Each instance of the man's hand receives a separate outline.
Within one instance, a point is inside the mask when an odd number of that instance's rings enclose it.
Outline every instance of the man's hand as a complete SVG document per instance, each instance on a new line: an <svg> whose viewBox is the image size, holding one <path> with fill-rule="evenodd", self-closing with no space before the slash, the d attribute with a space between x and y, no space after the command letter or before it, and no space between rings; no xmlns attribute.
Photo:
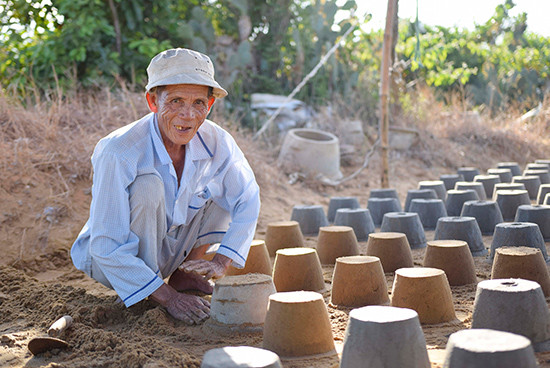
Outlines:
<svg viewBox="0 0 550 368"><path fill-rule="evenodd" d="M220 254L216 254L212 260L213 261L201 260L203 259L192 260L184 262L179 266L179 270L186 272L192 272L203 276L208 279L213 278L220 278L224 275L232 261L230 258Z"/></svg>
<svg viewBox="0 0 550 368"><path fill-rule="evenodd" d="M169 314L175 318L181 320L190 325L199 324L209 317L210 313L210 306L209 302L197 296L180 293L170 286L166 284L164 284L151 294L151 298L166 308Z"/></svg>

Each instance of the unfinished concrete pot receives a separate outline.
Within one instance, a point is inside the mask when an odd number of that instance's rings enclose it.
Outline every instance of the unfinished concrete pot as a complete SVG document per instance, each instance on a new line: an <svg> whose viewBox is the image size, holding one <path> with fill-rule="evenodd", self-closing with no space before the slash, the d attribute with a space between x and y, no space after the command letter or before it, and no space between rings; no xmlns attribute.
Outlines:
<svg viewBox="0 0 550 368"><path fill-rule="evenodd" d="M369 198L367 207L369 210L374 223L378 227L381 225L384 215L389 212L399 212L401 207L397 199L393 198L378 198Z"/></svg>
<svg viewBox="0 0 550 368"><path fill-rule="evenodd" d="M446 346L445 355L444 368L536 368L537 362L534 350L530 340L523 336L507 332L490 329L479 329L462 330L451 334Z"/></svg>
<svg viewBox="0 0 550 368"><path fill-rule="evenodd" d="M477 283L474 260L466 242L459 240L436 240L427 242L427 247L423 262L423 267L430 267L443 270L445 272L448 281L451 286L458 286Z"/></svg>
<svg viewBox="0 0 550 368"><path fill-rule="evenodd" d="M539 188L541 184L541 179L537 176L531 175L533 176L515 176L514 175L512 183L522 183L526 186L525 187L529 194L529 198L532 200L536 200Z"/></svg>
<svg viewBox="0 0 550 368"><path fill-rule="evenodd" d="M292 170L302 172L314 176L320 174L330 179L339 179L343 176L340 170L340 154L339 139L334 135L328 132L315 129L299 128L294 129L290 129L285 136L277 161L282 166Z"/></svg>
<svg viewBox="0 0 550 368"><path fill-rule="evenodd" d="M498 191L501 190L526 190L524 184L522 183L499 183L497 184L496 184L493 191L492 200L496 200L496 196Z"/></svg>
<svg viewBox="0 0 550 368"><path fill-rule="evenodd" d="M336 211L341 208L354 209L360 208L359 202L357 198L348 196L349 197L331 197L329 203L327 214L327 218L330 223L334 222Z"/></svg>
<svg viewBox="0 0 550 368"><path fill-rule="evenodd" d="M445 200L446 196L446 190L444 182L440 180L435 180L431 181L420 181L418 184L418 189L432 189L436 192L437 198L442 199L440 200Z"/></svg>
<svg viewBox="0 0 550 368"><path fill-rule="evenodd" d="M225 347L208 350L204 356L201 364L201 368L284 368L277 354L271 351L255 347L247 346L227 346Z"/></svg>
<svg viewBox="0 0 550 368"><path fill-rule="evenodd" d="M265 238L265 242L270 256L275 256L277 250L287 248L304 247L304 240L298 221L279 221L270 223L267 226Z"/></svg>
<svg viewBox="0 0 550 368"><path fill-rule="evenodd" d="M520 176L522 171L518 163L516 162L501 162L497 164L497 168L506 168L510 169L513 176Z"/></svg>
<svg viewBox="0 0 550 368"><path fill-rule="evenodd" d="M340 368L377 367L424 368L430 368L430 363L426 347L426 343L417 313L412 309L387 306L368 306L354 309L350 313L345 335Z"/></svg>
<svg viewBox="0 0 550 368"><path fill-rule="evenodd" d="M297 291L293 292L280 292L270 296L263 332L263 348L273 351L282 358L293 358L324 354L336 355L328 312L322 295L318 293L309 291Z"/></svg>
<svg viewBox="0 0 550 368"><path fill-rule="evenodd" d="M542 205L532 205L528 204L526 205L522 205L518 207L514 221L517 222L525 222L534 223L538 225L544 240L546 241L550 241L550 206Z"/></svg>
<svg viewBox="0 0 550 368"><path fill-rule="evenodd" d="M528 280L507 278L508 279L496 279L481 281L477 287L472 318L472 328L483 328L492 329L514 333L525 336L530 339L536 351L550 338L549 318L548 307L541 286L536 282Z"/></svg>
<svg viewBox="0 0 550 368"><path fill-rule="evenodd" d="M523 176L538 176L541 182L541 184L549 184L550 182L550 174L548 169L540 170L536 170L532 169L530 170L526 170L523 172Z"/></svg>
<svg viewBox="0 0 550 368"><path fill-rule="evenodd" d="M492 268L491 279L518 278L534 281L540 285L546 297L550 296L550 275L546 263L542 254L538 248L522 247L501 247L497 249Z"/></svg>
<svg viewBox="0 0 550 368"><path fill-rule="evenodd" d="M440 269L423 267L417 268L403 268L396 270L391 294L392 296L391 305L397 307L409 308L415 310L418 314L421 323L430 324L436 324L451 321L456 319L450 286L444 271Z"/></svg>
<svg viewBox="0 0 550 368"><path fill-rule="evenodd" d="M476 220L483 235L493 235L496 225L503 222L502 214L498 205L495 201L485 201L482 200L478 201L469 201L465 202L460 217L474 217Z"/></svg>
<svg viewBox="0 0 550 368"><path fill-rule="evenodd" d="M354 232L352 228L348 226L328 226L326 227L321 227L320 230L316 248L320 260L322 264L334 264L339 257L359 255L359 250L357 240Z"/></svg>
<svg viewBox="0 0 550 368"><path fill-rule="evenodd" d="M473 182L475 176L480 174L480 172L478 168L470 167L462 167L457 169L457 174L461 174L466 182Z"/></svg>
<svg viewBox="0 0 550 368"><path fill-rule="evenodd" d="M325 292L325 286L321 264L316 250L312 248L303 247L301 248L292 248L280 249L277 251L273 268L273 281L278 292L303 290L321 292Z"/></svg>
<svg viewBox="0 0 550 368"><path fill-rule="evenodd" d="M499 176L497 175L476 175L474 178L474 182L478 182L482 183L485 191L486 197L486 198L490 198L491 197L493 193L494 185L501 182Z"/></svg>
<svg viewBox="0 0 550 368"><path fill-rule="evenodd" d="M312 236L318 235L319 228L327 225L328 227L329 223L322 206L320 205L299 205L293 207L291 216L291 220L296 221L299 223L301 231L303 235Z"/></svg>
<svg viewBox="0 0 550 368"><path fill-rule="evenodd" d="M381 232L369 234L367 245L366 254L369 256L373 256L379 258L384 271L387 273L395 272L395 270L402 268L413 267L413 259L410 245L405 234L397 232Z"/></svg>
<svg viewBox="0 0 550 368"><path fill-rule="evenodd" d="M331 297L330 301L332 305L350 307L357 307L369 305L384 305L390 302L383 268L379 258L372 256L349 256L337 258L332 280Z"/></svg>
<svg viewBox="0 0 550 368"><path fill-rule="evenodd" d="M550 184L541 184L538 191L536 203L539 204L544 204L544 200L546 196L546 194L550 193Z"/></svg>
<svg viewBox="0 0 550 368"><path fill-rule="evenodd" d="M501 211L504 221L514 221L515 216L517 210L520 205L529 204L531 203L527 190L499 190L496 194L496 201Z"/></svg>
<svg viewBox="0 0 550 368"><path fill-rule="evenodd" d="M550 259L548 257L544 240L539 228L537 224L528 222L514 222L510 223L502 223L496 225L494 234L491 245L490 259L493 260L496 250L497 249L504 246L526 246L540 249L544 258L547 263Z"/></svg>
<svg viewBox="0 0 550 368"><path fill-rule="evenodd" d="M440 217L447 217L447 212L443 200L439 199L415 199L411 201L410 212L414 212L418 213L420 219L423 226L425 230L432 230L436 228L437 222Z"/></svg>
<svg viewBox="0 0 550 368"><path fill-rule="evenodd" d="M369 211L368 209L346 209L342 208L337 210L336 215L334 221L334 225L349 226L353 229L358 241L368 241L368 234L375 232L375 226Z"/></svg>
<svg viewBox="0 0 550 368"><path fill-rule="evenodd" d="M246 275L228 276L224 277L216 281L213 292L211 302L211 315L208 321L209 326L233 332L257 332L262 330L263 324L265 319L268 301L269 296L276 292L271 276L263 274L244 274Z"/></svg>
<svg viewBox="0 0 550 368"><path fill-rule="evenodd" d="M441 217L438 221L435 231L434 240L461 240L466 242L473 257L484 256L488 254L488 251L484 245L481 231L475 217Z"/></svg>
<svg viewBox="0 0 550 368"><path fill-rule="evenodd" d="M448 216L460 216L462 209L463 204L467 201L475 200L479 200L479 197L476 191L472 189L462 190L458 190L452 189L447 191L447 198L445 204Z"/></svg>
<svg viewBox="0 0 550 368"><path fill-rule="evenodd" d="M444 174L440 175L439 180L443 181L444 184L447 191L451 189L454 189L456 182L463 181L464 181L464 177L460 174Z"/></svg>
<svg viewBox="0 0 550 368"><path fill-rule="evenodd" d="M476 191L478 195L480 200L485 200L488 198L487 197L483 183L479 182L457 182L455 185L455 189L458 190L463 190L472 189Z"/></svg>
<svg viewBox="0 0 550 368"><path fill-rule="evenodd" d="M418 213L412 212L392 212L385 214L380 229L381 232L396 232L405 234L411 249L426 248L426 238L424 229ZM369 239L370 241L370 234Z"/></svg>
<svg viewBox="0 0 550 368"><path fill-rule="evenodd" d="M229 267L226 273L227 276L241 275L251 273L256 273L265 274L271 276L272 274L272 268L269 253L266 246L265 241L261 240L253 240L250 248L248 256L246 260L245 266L241 269L236 268L232 266Z"/></svg>
<svg viewBox="0 0 550 368"><path fill-rule="evenodd" d="M432 189L413 189L407 191L407 194L404 209L405 212L409 212L410 206L411 201L414 199L437 199L437 195L435 191Z"/></svg>
<svg viewBox="0 0 550 368"><path fill-rule="evenodd" d="M500 183L511 183L514 175L513 175L511 170L507 168L491 168L487 170L487 174L490 175L495 175L499 176L500 180Z"/></svg>

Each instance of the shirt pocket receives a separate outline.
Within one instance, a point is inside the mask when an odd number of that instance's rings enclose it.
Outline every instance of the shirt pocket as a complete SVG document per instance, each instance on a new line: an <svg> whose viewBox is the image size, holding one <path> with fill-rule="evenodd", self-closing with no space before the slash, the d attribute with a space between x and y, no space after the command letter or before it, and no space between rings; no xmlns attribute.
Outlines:
<svg viewBox="0 0 550 368"><path fill-rule="evenodd" d="M192 194L189 202L188 209L188 218L194 216L198 211L204 207L206 203L211 197L210 191L206 188Z"/></svg>

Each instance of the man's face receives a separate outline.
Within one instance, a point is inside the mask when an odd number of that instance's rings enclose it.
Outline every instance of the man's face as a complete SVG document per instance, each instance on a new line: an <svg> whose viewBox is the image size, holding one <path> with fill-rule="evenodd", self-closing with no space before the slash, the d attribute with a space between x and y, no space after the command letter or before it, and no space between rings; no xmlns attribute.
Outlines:
<svg viewBox="0 0 550 368"><path fill-rule="evenodd" d="M187 144L193 137L208 115L209 109L214 101L214 97L208 98L208 87L200 85L179 84L164 86L161 91L154 94L147 94L147 98L151 111L157 113L159 127L164 143L168 150Z"/></svg>

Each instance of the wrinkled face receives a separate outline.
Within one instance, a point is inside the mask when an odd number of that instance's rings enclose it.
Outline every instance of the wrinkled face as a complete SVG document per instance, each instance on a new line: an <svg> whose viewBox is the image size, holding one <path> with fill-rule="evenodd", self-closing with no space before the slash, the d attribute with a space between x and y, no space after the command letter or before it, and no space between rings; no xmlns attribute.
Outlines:
<svg viewBox="0 0 550 368"><path fill-rule="evenodd" d="M151 111L157 113L159 129L165 145L168 151L175 149L187 144L193 137L206 118L210 108L214 101L213 97L208 98L208 87L200 85L179 84L164 86L160 91L151 94L147 93L147 99Z"/></svg>

